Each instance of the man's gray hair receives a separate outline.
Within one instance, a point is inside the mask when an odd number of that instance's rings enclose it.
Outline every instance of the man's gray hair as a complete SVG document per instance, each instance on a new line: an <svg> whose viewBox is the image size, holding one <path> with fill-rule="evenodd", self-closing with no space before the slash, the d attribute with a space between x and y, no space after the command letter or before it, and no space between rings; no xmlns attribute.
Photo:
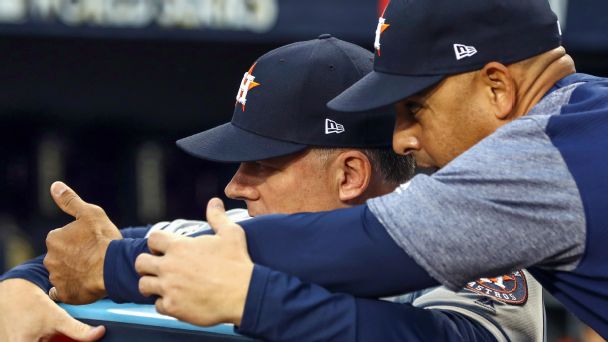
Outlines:
<svg viewBox="0 0 608 342"><path fill-rule="evenodd" d="M412 155L407 155L405 156L396 154L391 148L369 148L365 149L359 148L352 148L358 150L367 156L374 170L378 170L383 178L384 181L391 184L398 185L408 181L415 175L415 161ZM314 150L318 151L321 157L328 160L331 155L349 149L347 148L333 148L315 147Z"/></svg>

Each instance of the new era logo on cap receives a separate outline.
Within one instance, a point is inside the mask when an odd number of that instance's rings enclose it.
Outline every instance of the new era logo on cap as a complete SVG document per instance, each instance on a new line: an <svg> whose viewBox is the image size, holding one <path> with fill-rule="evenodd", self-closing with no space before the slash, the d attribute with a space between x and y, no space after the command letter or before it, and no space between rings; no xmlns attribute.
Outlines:
<svg viewBox="0 0 608 342"><path fill-rule="evenodd" d="M456 55L456 59L459 60L464 59L462 58L470 57L474 55L478 52L476 48L472 46L469 46L461 44L454 44L454 50Z"/></svg>
<svg viewBox="0 0 608 342"><path fill-rule="evenodd" d="M300 152L310 147L348 148L390 148L394 126L395 114L392 107L371 111L361 111L356 115L346 115L342 116L328 109L326 104L332 98L372 71L374 54L362 47L334 38L328 34L323 34L316 39L289 44L271 51L258 58L255 64L242 76L231 121L224 124L177 141L178 146L193 155L204 159L223 162L242 162L263 160ZM340 119L339 123L329 118Z"/></svg>
<svg viewBox="0 0 608 342"><path fill-rule="evenodd" d="M385 107L437 85L444 79L453 75L478 70L488 63L494 61L507 65L535 56L558 47L561 43L557 19L547 0L398 0L391 1L375 27L376 33L375 47L377 52L374 61L374 71L328 103L330 109L345 112L358 112Z"/></svg>
<svg viewBox="0 0 608 342"><path fill-rule="evenodd" d="M325 134L333 134L331 133L339 134L344 132L345 130L343 125L329 119L325 119Z"/></svg>

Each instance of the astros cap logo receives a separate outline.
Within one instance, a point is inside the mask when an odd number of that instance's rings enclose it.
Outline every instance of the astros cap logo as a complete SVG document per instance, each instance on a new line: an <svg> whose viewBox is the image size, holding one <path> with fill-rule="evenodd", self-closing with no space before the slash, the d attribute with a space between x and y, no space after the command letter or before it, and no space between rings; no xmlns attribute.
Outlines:
<svg viewBox="0 0 608 342"><path fill-rule="evenodd" d="M239 102L242 106L242 111L245 111L246 101L247 103L247 97L248 91L260 85L261 84L254 82L255 78L252 74L253 70L257 63L256 61L251 67L248 72L244 74L240 87L236 97L236 106Z"/></svg>
<svg viewBox="0 0 608 342"><path fill-rule="evenodd" d="M469 291L490 297L497 301L515 305L522 305L526 303L528 296L528 288L526 279L523 271L516 271L510 274L492 278L482 278L474 282L470 282L466 285L465 289Z"/></svg>
<svg viewBox="0 0 608 342"><path fill-rule="evenodd" d="M385 23L386 21L384 17L384 11L379 19L377 27L375 34L375 40L374 45L379 57L381 54L381 47L380 40L382 33L391 25Z"/></svg>

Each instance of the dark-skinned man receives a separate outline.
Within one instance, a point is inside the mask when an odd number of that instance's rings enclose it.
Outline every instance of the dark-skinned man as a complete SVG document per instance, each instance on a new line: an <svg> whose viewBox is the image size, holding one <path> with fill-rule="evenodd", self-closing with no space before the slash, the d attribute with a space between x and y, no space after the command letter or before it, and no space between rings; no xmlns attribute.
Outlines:
<svg viewBox="0 0 608 342"><path fill-rule="evenodd" d="M561 44L561 30L546 0L473 1L427 0L393 0L378 24L374 71L329 104L329 108L345 111L362 111L394 104L398 112L392 147L398 153L414 155L420 165L441 168L432 176L417 175L408 187L370 201L364 206L333 213L264 218L243 223L249 252L255 265L248 281L240 284L249 294L239 305L245 312L238 319L253 332L276 327L287 318L257 314L266 307L275 307L280 301L297 301L297 293L268 276L269 272L259 264L284 271L337 291L373 296L423 288L439 282L453 290L478 277L489 277L526 266L549 292L601 335L608 339L608 252L607 248L608 192L608 80L576 73L574 63ZM200 237L195 248L217 253L243 249L229 239ZM216 201L209 208L208 218L218 231L227 228L225 235L240 233L238 227L224 219ZM156 293L173 304L168 312L179 316L187 302L171 302L171 295L155 287L145 288L146 293ZM286 236L304 230L319 242L300 247ZM213 305L188 316L189 320L214 320ZM172 255L145 258L138 264L142 271ZM278 248L260 246L257 236L261 230ZM149 241L171 251L170 236ZM340 232L346 228L366 233L346 240ZM376 258L377 254L395 247L403 253ZM161 279L175 275L164 271L147 274ZM209 279L230 279L218 271ZM341 272L359 264L358 273ZM210 296L213 292L199 291L198 296Z"/></svg>

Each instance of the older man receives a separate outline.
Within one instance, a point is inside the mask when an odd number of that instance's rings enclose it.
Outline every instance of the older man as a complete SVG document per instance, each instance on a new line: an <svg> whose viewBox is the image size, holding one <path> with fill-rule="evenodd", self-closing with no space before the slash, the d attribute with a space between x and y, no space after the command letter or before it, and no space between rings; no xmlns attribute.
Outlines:
<svg viewBox="0 0 608 342"><path fill-rule="evenodd" d="M344 208L362 204L369 198L389 193L413 175L413 159L409 156L398 156L389 149L393 120L393 112L385 110L365 116L335 116L325 109L324 103L370 70L371 54L362 49L324 35L317 40L293 44L271 52L261 58L244 76L237 98L237 105L232 122L183 140L178 143L190 153L207 159L242 162L240 167L226 188L228 197L244 200L251 216ZM316 303L315 308L306 312L306 329L292 329L287 323L280 329L255 336L271 340L369 340L370 336L383 340L408 338L429 339L505 340L520 341L543 339L543 317L542 298L535 280L522 270L502 277L478 280L457 293L443 288L398 298L399 302L414 303L419 309L409 305L356 298L342 294L333 294L322 288L276 272L275 276L285 279L293 286L306 289L307 295L300 303L306 305ZM54 240L68 236L81 260L95 259L84 271L64 259L64 266L72 271L70 282L84 293L77 299L53 292L63 300L90 301L107 293L113 300L151 302L134 289L120 286L132 271L132 260L107 259L102 279L100 268L104 267L104 256L89 258L99 246L82 236L93 235L89 227L71 225L49 236L49 252L59 249ZM122 237L114 226L100 233L111 239L125 238L119 243L133 246L133 238L146 236L158 231L187 234L209 229L205 222L178 220L145 227L122 230ZM109 222L100 209L85 203L71 190L59 183L52 186L53 196L62 209L88 225L94 226L100 221ZM40 298L39 310L30 310L29 320L8 320L0 329L41 326L40 309L63 315L48 304L48 299ZM15 301L27 293L9 283L21 280L7 280L0 287L15 292L14 302L5 301L4 310L13 311L24 307ZM42 277L31 277L35 267L10 272L6 277L22 277L34 281L48 291L49 283ZM197 273L197 264L208 264L199 260L192 263L178 263L171 268ZM229 211L231 218L241 220L248 217L243 210ZM351 310L353 301L359 301L369 307L355 311ZM288 306L275 311L276 316L293 309ZM284 82L307 85L303 88L285 86ZM184 248L188 258L195 257L196 251ZM57 285L65 281L54 279L52 271L51 280ZM42 292L33 287L34 299ZM180 276L171 280L180 284ZM226 309L234 307L225 301ZM50 261L51 271L57 268ZM116 272L122 279L112 277ZM38 263L37 271L44 272ZM61 333L73 332L65 329Z"/></svg>
<svg viewBox="0 0 608 342"><path fill-rule="evenodd" d="M416 176L406 189L369 201L366 206L331 214L266 219L266 237L285 250L259 249L250 242L256 235L244 224L252 260L336 289L358 294L378 295L396 289L420 289L438 281L455 290L474 277L495 275L519 267L527 266L547 290L606 339L608 335L608 257L606 225L608 218L608 156L608 80L576 73L574 64L561 45L561 30L546 0L481 1L419 0L393 0L378 24L374 71L328 105L336 110L357 111L397 104L398 116L393 142L395 152L415 155L420 164L442 168L432 176ZM255 323L261 319L251 314L272 303L274 298L293 299L297 294L279 283L268 284L265 269L255 267L242 287L248 289L242 321ZM301 247L289 242L285 230L298 232L308 225L315 225L308 233L314 237L323 232L324 242ZM345 241L341 232L346 228L371 234L385 232L392 238L385 244L366 244L366 234ZM218 231L225 227L237 236L238 230L211 206L211 216L218 219ZM367 272L356 278L341 270L356 262L365 263ZM196 246L220 251L230 245L205 237ZM404 252L379 261L369 257L396 246ZM265 317L265 326L277 326L284 318ZM311 271L332 273L332 279L316 279ZM203 318L212 319L212 311L204 311ZM288 258L299 258L306 268ZM267 288L274 289L271 297L265 294ZM365 285L376 278L375 286ZM216 271L214 277L226 278Z"/></svg>

